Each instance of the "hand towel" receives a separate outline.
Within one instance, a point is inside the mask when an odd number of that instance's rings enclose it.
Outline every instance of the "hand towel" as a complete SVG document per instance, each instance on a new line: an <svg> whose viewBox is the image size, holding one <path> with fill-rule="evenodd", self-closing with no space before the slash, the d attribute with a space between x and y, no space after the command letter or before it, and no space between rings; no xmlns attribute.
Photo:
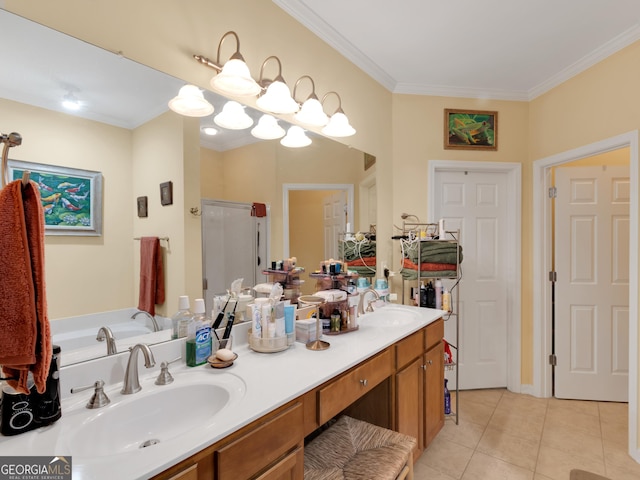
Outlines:
<svg viewBox="0 0 640 480"><path fill-rule="evenodd" d="M251 216L262 217L266 217L267 213L266 204L262 203L255 203L255 201L252 205Z"/></svg>
<svg viewBox="0 0 640 480"><path fill-rule="evenodd" d="M158 237L142 237L140 241L141 246L140 253L140 284L138 309L146 311L151 315L155 315L155 304L164 304L165 298L164 274L163 270L162 251L160 245L160 241Z"/></svg>
<svg viewBox="0 0 640 480"><path fill-rule="evenodd" d="M44 213L39 192L35 184L31 181L23 187L22 182L18 180L8 184L4 189L0 190L0 253L0 305L0 361L4 375L13 379L7 382L19 392L29 394L29 389L27 385L28 375L31 370L37 391L42 394L46 389L46 381L52 356L51 335L47 310L44 262Z"/></svg>

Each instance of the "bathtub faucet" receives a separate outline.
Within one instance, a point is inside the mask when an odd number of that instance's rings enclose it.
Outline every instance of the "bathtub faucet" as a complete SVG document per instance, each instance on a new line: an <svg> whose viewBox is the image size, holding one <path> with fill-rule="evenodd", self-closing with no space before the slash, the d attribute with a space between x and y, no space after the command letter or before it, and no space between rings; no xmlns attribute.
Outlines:
<svg viewBox="0 0 640 480"><path fill-rule="evenodd" d="M156 319L155 316L150 315L149 313L143 310L141 310L134 313L131 317L131 319L135 319L137 315L141 314L145 314L152 322L153 326L153 331L157 333L160 329Z"/></svg>
<svg viewBox="0 0 640 480"><path fill-rule="evenodd" d="M106 340L107 348L107 355L112 355L117 353L116 343L111 329L107 326L102 326L98 331L96 338L96 340L102 342Z"/></svg>

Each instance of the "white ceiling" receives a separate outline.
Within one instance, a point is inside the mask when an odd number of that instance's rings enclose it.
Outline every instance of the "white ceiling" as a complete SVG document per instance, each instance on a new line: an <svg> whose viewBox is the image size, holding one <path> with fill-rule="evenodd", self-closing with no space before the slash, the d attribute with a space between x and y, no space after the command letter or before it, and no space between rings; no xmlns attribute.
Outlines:
<svg viewBox="0 0 640 480"><path fill-rule="evenodd" d="M530 100L640 38L640 0L455 0L272 0L392 92L435 95L520 100ZM2 53L3 67L0 71L0 97L59 111L62 97L70 91L83 102L83 109L76 115L125 128L133 128L166 111L168 102L185 82L47 28L0 9L0 44L4 46ZM248 131L225 131L214 137L201 137L201 145L222 151L255 141ZM224 99L208 91L204 93L219 113ZM0 132L12 132L10 119L0 117ZM201 124L213 124L212 117L206 117ZM256 118L260 114L252 109L246 109Z"/></svg>
<svg viewBox="0 0 640 480"><path fill-rule="evenodd" d="M516 100L530 100L559 84L640 38L640 0L322 0L272 0L278 5L392 92L416 94Z"/></svg>

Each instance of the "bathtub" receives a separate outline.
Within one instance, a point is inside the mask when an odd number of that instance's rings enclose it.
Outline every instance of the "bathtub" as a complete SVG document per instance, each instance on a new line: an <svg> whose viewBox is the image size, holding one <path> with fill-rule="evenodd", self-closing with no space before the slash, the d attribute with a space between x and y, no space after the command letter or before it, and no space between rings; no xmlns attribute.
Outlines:
<svg viewBox="0 0 640 480"><path fill-rule="evenodd" d="M140 314L133 320L131 316L139 310L133 308L125 309L53 320L51 322L52 343L61 347L61 363L66 365L106 355L106 341L99 342L96 338L99 328L105 326L110 328L116 341L117 352L123 352L129 347L141 342L150 344L170 339L171 333L171 319L155 315L160 331L154 333L152 321L146 315Z"/></svg>

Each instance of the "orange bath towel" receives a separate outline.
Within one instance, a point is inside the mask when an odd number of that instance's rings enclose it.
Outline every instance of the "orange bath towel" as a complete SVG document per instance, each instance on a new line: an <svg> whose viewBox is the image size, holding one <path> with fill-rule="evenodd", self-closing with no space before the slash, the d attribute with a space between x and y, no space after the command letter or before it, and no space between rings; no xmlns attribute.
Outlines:
<svg viewBox="0 0 640 480"><path fill-rule="evenodd" d="M155 304L164 304L165 298L164 275L163 269L162 252L160 245L160 241L158 237L142 237L140 241L141 242L140 257L140 285L138 309L146 311L151 315L155 315Z"/></svg>
<svg viewBox="0 0 640 480"><path fill-rule="evenodd" d="M52 354L50 327L47 312L44 261L44 215L39 192L35 183L31 182L23 187L21 181L19 180L10 183L0 191L0 275L0 363L3 367L3 375L12 379L7 383L22 393L29 393L27 386L28 372L32 372L35 385L38 392L44 392Z"/></svg>

